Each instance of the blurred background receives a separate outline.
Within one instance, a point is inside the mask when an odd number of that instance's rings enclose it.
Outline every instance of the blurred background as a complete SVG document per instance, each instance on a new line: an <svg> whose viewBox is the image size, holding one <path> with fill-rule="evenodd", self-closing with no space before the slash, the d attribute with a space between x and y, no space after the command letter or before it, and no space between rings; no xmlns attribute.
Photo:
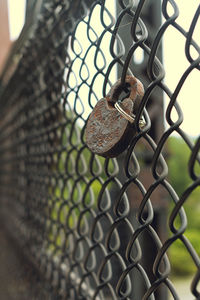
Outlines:
<svg viewBox="0 0 200 300"><path fill-rule="evenodd" d="M25 265L20 263L21 257L11 240L4 234L3 227L1 223L0 236L0 242L1 246L0 253L0 298L5 300L14 299L26 299L30 296L31 288L30 282L27 276L27 271L29 268L29 264ZM0 74L2 71L10 50L17 39L24 25L26 0L0 0ZM166 72L165 82L173 92L182 74L189 64L185 57L184 48L185 40L179 36L173 27L166 32L163 42L163 59ZM191 138L195 142L199 134L199 113L200 109L199 90L200 75L198 71L194 70L186 81L179 96L179 102L184 114L184 121L181 127ZM169 179L179 196L191 183L188 173L187 166L190 156L190 151L184 141L175 134L169 138L167 153L168 151ZM169 254L172 266L172 281L176 283L177 290L183 299L192 300L193 298L190 293L189 288L189 284L196 268L181 241L176 241L170 249ZM186 211L188 219L188 226L185 234L190 240L197 253L200 254L200 188L196 188L184 206ZM177 21L187 32L190 26L191 21L199 3L195 0L190 1L177 1L179 6L180 13ZM199 45L200 43L200 22L198 22L194 34L194 38ZM164 101L164 105L167 106L168 100L165 95ZM38 283L38 274L34 274L36 281ZM115 10L112 4L108 10ZM176 120L176 112L174 112L174 120ZM169 205L169 213L173 207ZM142 59L139 54L138 60ZM194 57L197 55L194 50ZM167 129L167 123L164 128ZM16 297L16 290L18 295Z"/></svg>

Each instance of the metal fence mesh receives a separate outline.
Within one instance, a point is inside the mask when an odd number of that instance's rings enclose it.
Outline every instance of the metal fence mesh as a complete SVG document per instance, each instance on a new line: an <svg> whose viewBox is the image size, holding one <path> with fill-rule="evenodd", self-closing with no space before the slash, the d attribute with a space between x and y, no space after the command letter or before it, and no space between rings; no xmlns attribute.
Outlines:
<svg viewBox="0 0 200 300"><path fill-rule="evenodd" d="M161 27L156 30L152 40L148 40L151 28L145 24L144 11L148 1L117 1L117 16L105 0L91 1L44 0L40 5L39 11L26 27L18 44L8 63L1 79L0 115L0 176L1 216L4 220L8 229L28 256L50 284L52 299L165 299L167 292L174 299L181 299L170 279L170 262L166 253L177 240L181 241L196 267L196 272L191 283L191 293L199 300L200 294L197 288L200 276L200 262L198 254L184 234L187 227L187 217L183 206L200 182L196 167L199 162L200 138L195 143L181 128L183 113L178 102L178 96L185 81L194 69L200 70L199 45L193 40L193 34L200 12L199 6L191 22L188 33L175 21L179 13L176 1L163 0L161 10L163 18ZM85 143L85 126L88 115L98 100L105 96L118 77L124 82L126 74L133 74L144 82L145 94L140 104L136 124L140 117L143 112L147 125L141 130L137 125L137 132L128 149L119 158L105 159L90 152ZM173 93L164 82L165 73L159 52L160 42L170 26L185 40L185 55L189 63ZM191 155L188 163L188 173L191 179L191 185L178 196L169 179L166 158L168 138L175 131L190 150ZM138 48L144 52L143 68L146 75L145 83L130 65ZM160 228L155 221L161 207L166 211L171 204L170 214L163 217L165 233L160 232ZM162 93L167 95L166 119L167 127L163 132L163 104ZM160 118L160 128L152 130L154 123L153 119ZM160 96L149 105L149 99L155 94ZM121 36L119 31L125 27L127 36ZM128 50L123 39L128 37L130 44ZM146 258L153 247L153 256ZM171 116L174 109L176 113L176 120ZM129 22L124 24L124 17L128 17ZM196 51L195 58L190 48ZM152 116L154 108L157 116Z"/></svg>

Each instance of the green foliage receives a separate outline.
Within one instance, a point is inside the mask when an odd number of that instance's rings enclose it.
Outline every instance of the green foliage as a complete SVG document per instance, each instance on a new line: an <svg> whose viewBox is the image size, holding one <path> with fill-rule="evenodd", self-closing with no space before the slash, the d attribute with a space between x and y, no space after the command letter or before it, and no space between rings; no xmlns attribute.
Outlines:
<svg viewBox="0 0 200 300"><path fill-rule="evenodd" d="M189 176L188 169L188 164L190 157L191 151L184 141L181 138L171 137L168 144L169 150L169 157L168 161L169 171L169 178L170 182L175 190L180 197L186 189L194 182ZM188 224L187 229L185 235L189 240L198 254L200 256L200 217L200 187L198 187L189 196L184 204L184 208L187 216ZM178 240L170 248L170 259L172 263L172 271L175 275L184 276L194 274L195 270L195 266L187 250L182 242ZM178 217L175 223L178 228L180 224L180 221ZM172 203L170 209L173 209L173 205Z"/></svg>
<svg viewBox="0 0 200 300"><path fill-rule="evenodd" d="M172 270L172 275L181 277L191 275L189 274L194 274L196 268L188 252L183 243L179 240L177 240L170 248L170 259ZM196 231L193 237L195 241L197 240ZM189 233L188 232L189 236L190 240L191 240L192 235Z"/></svg>
<svg viewBox="0 0 200 300"><path fill-rule="evenodd" d="M190 154L190 150L186 144L183 140L179 138L171 137L169 140L168 146L169 150L169 158L168 162L169 170L169 175L170 181L172 184L178 195L180 196L186 187L188 186L191 181L188 174L188 162Z"/></svg>

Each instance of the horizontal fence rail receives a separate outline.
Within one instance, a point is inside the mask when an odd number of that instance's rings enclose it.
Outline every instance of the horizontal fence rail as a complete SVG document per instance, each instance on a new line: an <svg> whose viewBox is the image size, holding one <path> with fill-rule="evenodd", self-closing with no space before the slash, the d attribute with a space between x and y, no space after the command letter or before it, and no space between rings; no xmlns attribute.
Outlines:
<svg viewBox="0 0 200 300"><path fill-rule="evenodd" d="M200 6L193 14L189 28L185 30L179 23L178 1L164 1L44 0L27 5L26 22L20 37L14 46L1 77L0 86L0 192L1 218L5 223L8 234L14 238L18 246L44 278L44 288L48 291L50 299L94 299L98 300L123 299L182 299L173 280L174 261L180 258L173 253L176 244L184 251L193 268L190 296L200 300L200 293L197 287L200 279L200 251L187 232L190 227L190 211L199 212L199 157L200 139L189 136L183 129L184 112L180 99L188 78L200 70L200 47L194 37L200 11ZM135 75L144 84L144 95L138 105L135 121L135 131L128 147L123 153L115 158L105 158L91 152L86 143L85 133L88 117L98 100L105 97L120 77L123 95L128 93L126 82L127 75ZM184 41L182 52L188 64L173 89L165 82L165 70L162 57L162 41L171 29L177 34L177 38ZM178 165L179 158L185 150L189 155L176 175L172 164ZM191 97L196 98L196 110L199 95L191 90ZM142 115L146 126L138 126ZM164 62L167 67L170 58L166 57ZM184 185L184 173L189 183ZM175 184L179 180L180 191ZM196 228L200 227L197 217ZM176 149L181 142L181 150Z"/></svg>

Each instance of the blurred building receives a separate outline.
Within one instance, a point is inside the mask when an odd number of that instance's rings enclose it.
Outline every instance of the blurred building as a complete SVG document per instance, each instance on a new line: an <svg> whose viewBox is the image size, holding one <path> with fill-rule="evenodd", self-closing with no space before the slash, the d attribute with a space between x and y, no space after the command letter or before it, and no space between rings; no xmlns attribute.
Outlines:
<svg viewBox="0 0 200 300"><path fill-rule="evenodd" d="M1 73L7 56L12 43L10 40L9 30L8 13L8 0L0 0L0 73Z"/></svg>

